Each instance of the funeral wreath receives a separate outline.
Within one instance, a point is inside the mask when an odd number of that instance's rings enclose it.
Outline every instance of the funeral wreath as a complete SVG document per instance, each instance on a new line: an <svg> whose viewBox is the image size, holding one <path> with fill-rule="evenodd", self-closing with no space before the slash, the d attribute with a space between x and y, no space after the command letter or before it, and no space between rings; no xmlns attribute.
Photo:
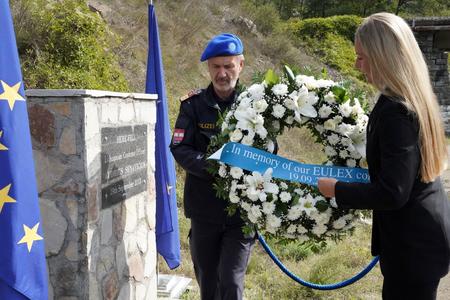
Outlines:
<svg viewBox="0 0 450 300"><path fill-rule="evenodd" d="M312 76L297 74L285 65L283 75L279 76L269 69L262 81L255 83L242 91L232 108L221 117L220 123L221 132L213 138L210 147L211 153L227 142L236 142L274 153L277 147L276 138L287 129L295 127L307 127L318 143L322 144L327 158L323 165L354 167L362 167L366 166L365 153L366 127L368 119L363 99L349 97L349 91L342 85L331 80L317 79ZM248 225L247 230L253 227L265 234L288 239L322 241L329 237L338 238L353 228L355 220L361 216L357 210L346 210L337 208L334 200L328 201L320 194L314 186L273 178L271 167L263 173L245 171L240 168L217 162L212 162L211 172L215 173L217 179L215 186L218 195L228 201L228 210L231 215L238 210Z"/></svg>

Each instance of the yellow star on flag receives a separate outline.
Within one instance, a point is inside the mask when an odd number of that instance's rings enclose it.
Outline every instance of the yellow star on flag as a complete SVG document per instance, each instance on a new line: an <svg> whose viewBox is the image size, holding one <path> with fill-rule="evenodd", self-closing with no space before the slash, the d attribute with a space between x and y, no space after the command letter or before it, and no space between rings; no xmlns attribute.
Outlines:
<svg viewBox="0 0 450 300"><path fill-rule="evenodd" d="M2 210L5 203L13 203L17 201L8 195L11 185L11 183L0 190L0 214Z"/></svg>
<svg viewBox="0 0 450 300"><path fill-rule="evenodd" d="M2 144L0 142L0 151L4 151L9 149L8 148ZM0 131L0 139L2 137L3 131Z"/></svg>
<svg viewBox="0 0 450 300"><path fill-rule="evenodd" d="M39 223L37 223L34 227L30 229L29 227L24 224L24 226L23 224L25 234L23 238L18 242L18 244L27 243L28 251L31 252L31 249L33 245L34 241L43 240L43 239L44 238L37 234L38 226L39 228Z"/></svg>
<svg viewBox="0 0 450 300"><path fill-rule="evenodd" d="M25 100L18 92L20 88L21 84L20 80L17 84L13 85L15 86L10 86L6 83L4 81L0 80L1 84L3 88L3 92L0 96L0 100L4 100L8 101L10 108L12 112L15 102L16 101L25 101Z"/></svg>

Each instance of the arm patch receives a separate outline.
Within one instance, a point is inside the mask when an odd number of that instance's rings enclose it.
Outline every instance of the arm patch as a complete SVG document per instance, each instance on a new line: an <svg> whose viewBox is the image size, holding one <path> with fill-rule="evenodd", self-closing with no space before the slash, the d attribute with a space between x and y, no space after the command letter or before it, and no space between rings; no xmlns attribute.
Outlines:
<svg viewBox="0 0 450 300"><path fill-rule="evenodd" d="M181 97L180 100L182 102L192 97L193 96L200 94L203 91L200 89L194 89L192 90L187 94Z"/></svg>

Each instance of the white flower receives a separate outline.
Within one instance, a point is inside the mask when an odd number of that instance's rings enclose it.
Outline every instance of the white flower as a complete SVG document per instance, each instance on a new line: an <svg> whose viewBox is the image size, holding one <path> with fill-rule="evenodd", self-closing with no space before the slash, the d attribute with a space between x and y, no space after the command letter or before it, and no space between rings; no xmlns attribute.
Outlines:
<svg viewBox="0 0 450 300"><path fill-rule="evenodd" d="M329 103L330 104L336 103L335 96L332 91L331 93L331 91L327 93L324 97L325 102Z"/></svg>
<svg viewBox="0 0 450 300"><path fill-rule="evenodd" d="M305 116L308 117L314 118L317 116L317 112L313 106L318 100L319 99L315 92L308 92L308 88L303 87L298 91L297 109L300 114Z"/></svg>
<svg viewBox="0 0 450 300"><path fill-rule="evenodd" d="M292 224L287 228L287 233L290 234L294 234L296 232L297 228L297 226Z"/></svg>
<svg viewBox="0 0 450 300"><path fill-rule="evenodd" d="M325 146L324 149L325 153L328 157L337 155L337 152L334 150L335 149L329 146Z"/></svg>
<svg viewBox="0 0 450 300"><path fill-rule="evenodd" d="M352 107L352 114L357 115L355 116L360 116L365 115L363 108L362 108L358 98L354 98L354 105Z"/></svg>
<svg viewBox="0 0 450 300"><path fill-rule="evenodd" d="M278 120L273 120L271 124L272 124L272 129L273 127L274 131L278 131L277 132L280 130L280 121Z"/></svg>
<svg viewBox="0 0 450 300"><path fill-rule="evenodd" d="M337 131L342 135L349 136L353 131L355 126L350 124L342 123L341 124L337 126Z"/></svg>
<svg viewBox="0 0 450 300"><path fill-rule="evenodd" d="M247 187L247 197L251 200L256 202L259 198L259 194L264 192L267 193L278 194L279 190L278 186L271 182L272 176L272 168L268 168L262 176L261 173L255 171L250 175L246 175L245 179Z"/></svg>
<svg viewBox="0 0 450 300"><path fill-rule="evenodd" d="M339 105L339 110L341 114L345 117L349 117L352 112L352 107L350 105L350 101L346 101L345 103Z"/></svg>
<svg viewBox="0 0 450 300"><path fill-rule="evenodd" d="M346 224L346 218L342 217L337 220L333 222L333 228L338 230L343 228Z"/></svg>
<svg viewBox="0 0 450 300"><path fill-rule="evenodd" d="M264 125L264 120L263 116L255 111L254 109L250 108L246 108L244 109L238 108L235 112L234 114L237 121L236 128L244 130L251 130L256 131L261 130L265 130Z"/></svg>
<svg viewBox="0 0 450 300"><path fill-rule="evenodd" d="M274 107L273 105L273 110L272 114L274 117L279 119L283 117L286 110L287 109L282 106L283 105L277 104Z"/></svg>
<svg viewBox="0 0 450 300"><path fill-rule="evenodd" d="M247 202L241 202L240 205L242 209L248 212L248 210L249 212L251 208L251 204Z"/></svg>
<svg viewBox="0 0 450 300"><path fill-rule="evenodd" d="M336 208L338 207L336 200L336 198L334 197L330 199L329 202L331 206L331 207Z"/></svg>
<svg viewBox="0 0 450 300"><path fill-rule="evenodd" d="M300 234L304 234L308 232L308 230L304 227L302 225L298 225L297 228L297 232Z"/></svg>
<svg viewBox="0 0 450 300"><path fill-rule="evenodd" d="M309 240L309 237L306 235L300 235L299 237L298 235L296 239L299 244L300 242L300 244L305 242Z"/></svg>
<svg viewBox="0 0 450 300"><path fill-rule="evenodd" d="M243 135L241 130L240 129L236 129L231 133L230 137L230 141L233 142L238 142L242 139Z"/></svg>
<svg viewBox="0 0 450 300"><path fill-rule="evenodd" d="M325 130L334 131L336 129L336 125L334 121L332 120L334 119L329 119L323 123L325 124L323 125Z"/></svg>
<svg viewBox="0 0 450 300"><path fill-rule="evenodd" d="M228 129L229 124L225 121L224 121L221 126L221 131L223 132Z"/></svg>
<svg viewBox="0 0 450 300"><path fill-rule="evenodd" d="M287 107L286 108L290 109L291 110L295 110L297 107L297 102L289 98L286 98L283 104Z"/></svg>
<svg viewBox="0 0 450 300"><path fill-rule="evenodd" d="M286 192L282 191L284 192L281 192L279 196L280 196L280 201L284 203L286 203L290 201L292 197L291 197L290 193Z"/></svg>
<svg viewBox="0 0 450 300"><path fill-rule="evenodd" d="M237 109L240 110L244 110L251 107L251 105L253 101L252 99L243 95L240 95L237 102L238 102L238 106Z"/></svg>
<svg viewBox="0 0 450 300"><path fill-rule="evenodd" d="M267 226L268 231L273 232L268 229L272 229L271 230L275 229L275 232L277 228L280 227L281 223L281 219L273 214L268 216L266 222L267 222L266 226Z"/></svg>
<svg viewBox="0 0 450 300"><path fill-rule="evenodd" d="M268 105L268 103L263 99L259 100L257 100L253 102L253 108L257 113L261 113L265 111L267 109Z"/></svg>
<svg viewBox="0 0 450 300"><path fill-rule="evenodd" d="M347 159L346 163L348 167L350 167L354 168L356 165L356 160L354 159Z"/></svg>
<svg viewBox="0 0 450 300"><path fill-rule="evenodd" d="M268 152L273 153L275 148L275 144L274 143L272 140L268 140L265 146Z"/></svg>
<svg viewBox="0 0 450 300"><path fill-rule="evenodd" d="M294 117L292 116L288 116L285 120L286 123L290 125L294 122Z"/></svg>
<svg viewBox="0 0 450 300"><path fill-rule="evenodd" d="M262 215L260 208L258 205L252 205L250 210L247 215L249 219L252 223L257 223L258 220Z"/></svg>
<svg viewBox="0 0 450 300"><path fill-rule="evenodd" d="M326 118L331 114L332 110L332 108L331 107L327 105L323 105L319 110L319 116L322 118Z"/></svg>
<svg viewBox="0 0 450 300"><path fill-rule="evenodd" d="M258 197L261 202L265 202L267 198L267 194L265 192L261 192Z"/></svg>
<svg viewBox="0 0 450 300"><path fill-rule="evenodd" d="M220 177L225 178L227 176L227 172L226 165L222 163L220 163L220 165L218 173Z"/></svg>
<svg viewBox="0 0 450 300"><path fill-rule="evenodd" d="M304 194L304 191L298 188L294 190L294 192L301 196L305 195Z"/></svg>
<svg viewBox="0 0 450 300"><path fill-rule="evenodd" d="M316 203L315 199L309 194L305 197L301 197L299 200L298 206L299 204L307 215L309 215L314 211L316 211L315 205Z"/></svg>
<svg viewBox="0 0 450 300"><path fill-rule="evenodd" d="M243 174L243 169L242 169L238 167L231 167L230 170L230 174L234 179L238 179L241 178L244 173Z"/></svg>
<svg viewBox="0 0 450 300"><path fill-rule="evenodd" d="M284 190L288 189L288 185L284 182L282 182L280 183L280 187L283 191Z"/></svg>
<svg viewBox="0 0 450 300"><path fill-rule="evenodd" d="M332 80L318 79L320 80L316 80L316 84L318 88L327 88L335 85L335 84Z"/></svg>
<svg viewBox="0 0 450 300"><path fill-rule="evenodd" d="M269 215L273 213L276 207L276 205L272 202L265 202L262 204L263 208L263 212L267 215Z"/></svg>
<svg viewBox="0 0 450 300"><path fill-rule="evenodd" d="M321 224L314 226L313 230L312 231L315 235L320 236L324 234L327 230L327 227L325 225Z"/></svg>
<svg viewBox="0 0 450 300"><path fill-rule="evenodd" d="M279 84L274 85L272 88L272 92L277 96L282 96L287 94L288 92L288 88L286 84L279 83Z"/></svg>
<svg viewBox="0 0 450 300"><path fill-rule="evenodd" d="M240 198L238 197L236 193L230 192L229 195L229 199L231 203L238 203L240 202Z"/></svg>
<svg viewBox="0 0 450 300"><path fill-rule="evenodd" d="M248 134L244 136L244 137L241 142L242 144L251 146L252 145L253 145L255 133L253 131L249 130Z"/></svg>
<svg viewBox="0 0 450 300"><path fill-rule="evenodd" d="M263 98L264 94L265 88L263 84L254 84L248 88L248 92L251 96L252 99L256 100L260 100Z"/></svg>
<svg viewBox="0 0 450 300"><path fill-rule="evenodd" d="M323 133L325 129L323 125L316 125L315 128L319 133Z"/></svg>
<svg viewBox="0 0 450 300"><path fill-rule="evenodd" d="M333 133L331 135L327 137L328 142L332 145L336 145L339 141L339 136L337 134Z"/></svg>
<svg viewBox="0 0 450 300"><path fill-rule="evenodd" d="M302 85L306 86L306 88L310 89L314 89L318 87L317 83L314 77L310 76L302 75L297 75L296 78L296 83L300 88Z"/></svg>
<svg viewBox="0 0 450 300"><path fill-rule="evenodd" d="M292 207L291 207L288 212L287 217L290 221L294 221L298 219L301 215L303 211L302 206L300 205L296 205Z"/></svg>
<svg viewBox="0 0 450 300"><path fill-rule="evenodd" d="M347 150L342 150L339 152L339 156L344 159L350 156L349 155L349 154Z"/></svg>

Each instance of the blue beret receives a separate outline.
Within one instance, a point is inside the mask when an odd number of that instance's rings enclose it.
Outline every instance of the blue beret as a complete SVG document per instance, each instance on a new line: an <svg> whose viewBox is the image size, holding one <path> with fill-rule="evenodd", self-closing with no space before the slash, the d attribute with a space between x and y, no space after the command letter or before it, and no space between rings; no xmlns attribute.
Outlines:
<svg viewBox="0 0 450 300"><path fill-rule="evenodd" d="M207 45L200 59L202 62L210 58L218 56L230 56L239 55L243 53L244 48L242 43L240 39L236 35L228 33L222 33L212 38Z"/></svg>

